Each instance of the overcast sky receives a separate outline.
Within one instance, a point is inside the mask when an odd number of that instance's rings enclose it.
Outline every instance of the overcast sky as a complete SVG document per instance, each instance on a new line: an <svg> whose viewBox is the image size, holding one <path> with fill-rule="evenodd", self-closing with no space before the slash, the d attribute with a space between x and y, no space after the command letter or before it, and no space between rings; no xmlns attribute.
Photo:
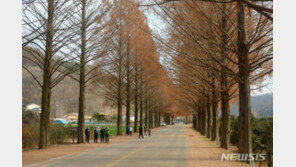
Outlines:
<svg viewBox="0 0 296 167"><path fill-rule="evenodd" d="M163 32L164 34L165 27L166 27L164 22L159 18L150 10L145 10L144 12L148 19L148 24L150 28L154 34L158 34L162 35ZM253 90L251 93L252 96L260 95L268 93L273 93L273 78L271 78L266 80L262 83L266 86L260 89L257 89L253 86L251 86L251 89L255 89L257 90ZM163 59L164 58L160 57L160 63L163 64ZM146 7L142 7L143 10Z"/></svg>

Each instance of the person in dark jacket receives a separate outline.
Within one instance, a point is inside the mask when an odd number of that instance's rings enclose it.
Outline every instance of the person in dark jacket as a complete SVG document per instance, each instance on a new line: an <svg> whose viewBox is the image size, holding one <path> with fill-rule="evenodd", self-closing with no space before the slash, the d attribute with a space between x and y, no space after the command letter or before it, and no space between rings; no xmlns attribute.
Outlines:
<svg viewBox="0 0 296 167"><path fill-rule="evenodd" d="M98 143L98 133L99 133L95 128L94 130L94 143Z"/></svg>
<svg viewBox="0 0 296 167"><path fill-rule="evenodd" d="M140 126L139 131L139 139L140 137L144 138L143 135L143 130L142 126Z"/></svg>
<svg viewBox="0 0 296 167"><path fill-rule="evenodd" d="M126 128L126 135L129 136L130 127L128 125Z"/></svg>
<svg viewBox="0 0 296 167"><path fill-rule="evenodd" d="M89 143L89 137L90 131L88 127L85 129L86 142Z"/></svg>
<svg viewBox="0 0 296 167"><path fill-rule="evenodd" d="M148 132L150 138L151 135L151 129L149 127Z"/></svg>
<svg viewBox="0 0 296 167"><path fill-rule="evenodd" d="M105 129L105 143L109 143L109 130L108 125Z"/></svg>
<svg viewBox="0 0 296 167"><path fill-rule="evenodd" d="M101 143L104 143L105 133L105 128L103 126L102 129L100 131L100 135Z"/></svg>

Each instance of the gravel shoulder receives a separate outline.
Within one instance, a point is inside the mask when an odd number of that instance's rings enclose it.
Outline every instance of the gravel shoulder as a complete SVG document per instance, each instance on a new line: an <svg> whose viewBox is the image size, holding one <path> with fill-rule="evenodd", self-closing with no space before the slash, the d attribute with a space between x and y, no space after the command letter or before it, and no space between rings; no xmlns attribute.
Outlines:
<svg viewBox="0 0 296 167"><path fill-rule="evenodd" d="M221 154L224 153L228 153L230 152L226 150L221 148L213 142L190 127L192 126L187 126L186 129L186 139L188 144L187 159L188 163L188 167L249 167L251 166L245 163L233 161L221 161Z"/></svg>

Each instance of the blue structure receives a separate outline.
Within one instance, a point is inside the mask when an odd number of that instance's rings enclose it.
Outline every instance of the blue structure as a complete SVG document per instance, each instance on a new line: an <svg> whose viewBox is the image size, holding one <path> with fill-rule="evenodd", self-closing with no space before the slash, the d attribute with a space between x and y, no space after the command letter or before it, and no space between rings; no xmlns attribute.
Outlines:
<svg viewBox="0 0 296 167"><path fill-rule="evenodd" d="M68 124L69 122L65 120L61 119L57 119L54 121L58 124Z"/></svg>

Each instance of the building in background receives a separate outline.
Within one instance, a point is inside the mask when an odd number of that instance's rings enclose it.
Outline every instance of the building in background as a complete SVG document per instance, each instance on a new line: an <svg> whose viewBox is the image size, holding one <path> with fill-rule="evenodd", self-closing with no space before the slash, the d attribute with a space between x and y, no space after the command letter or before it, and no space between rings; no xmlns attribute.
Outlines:
<svg viewBox="0 0 296 167"><path fill-rule="evenodd" d="M33 112L37 114L40 114L41 112L41 106L38 105L34 103L31 103L27 105L26 104L25 111L29 111Z"/></svg>
<svg viewBox="0 0 296 167"><path fill-rule="evenodd" d="M66 120L67 121L71 123L77 123L78 121L78 113L71 113L64 116L64 117ZM85 119L85 123L89 123L93 122L92 117L93 116L87 116L86 114Z"/></svg>

